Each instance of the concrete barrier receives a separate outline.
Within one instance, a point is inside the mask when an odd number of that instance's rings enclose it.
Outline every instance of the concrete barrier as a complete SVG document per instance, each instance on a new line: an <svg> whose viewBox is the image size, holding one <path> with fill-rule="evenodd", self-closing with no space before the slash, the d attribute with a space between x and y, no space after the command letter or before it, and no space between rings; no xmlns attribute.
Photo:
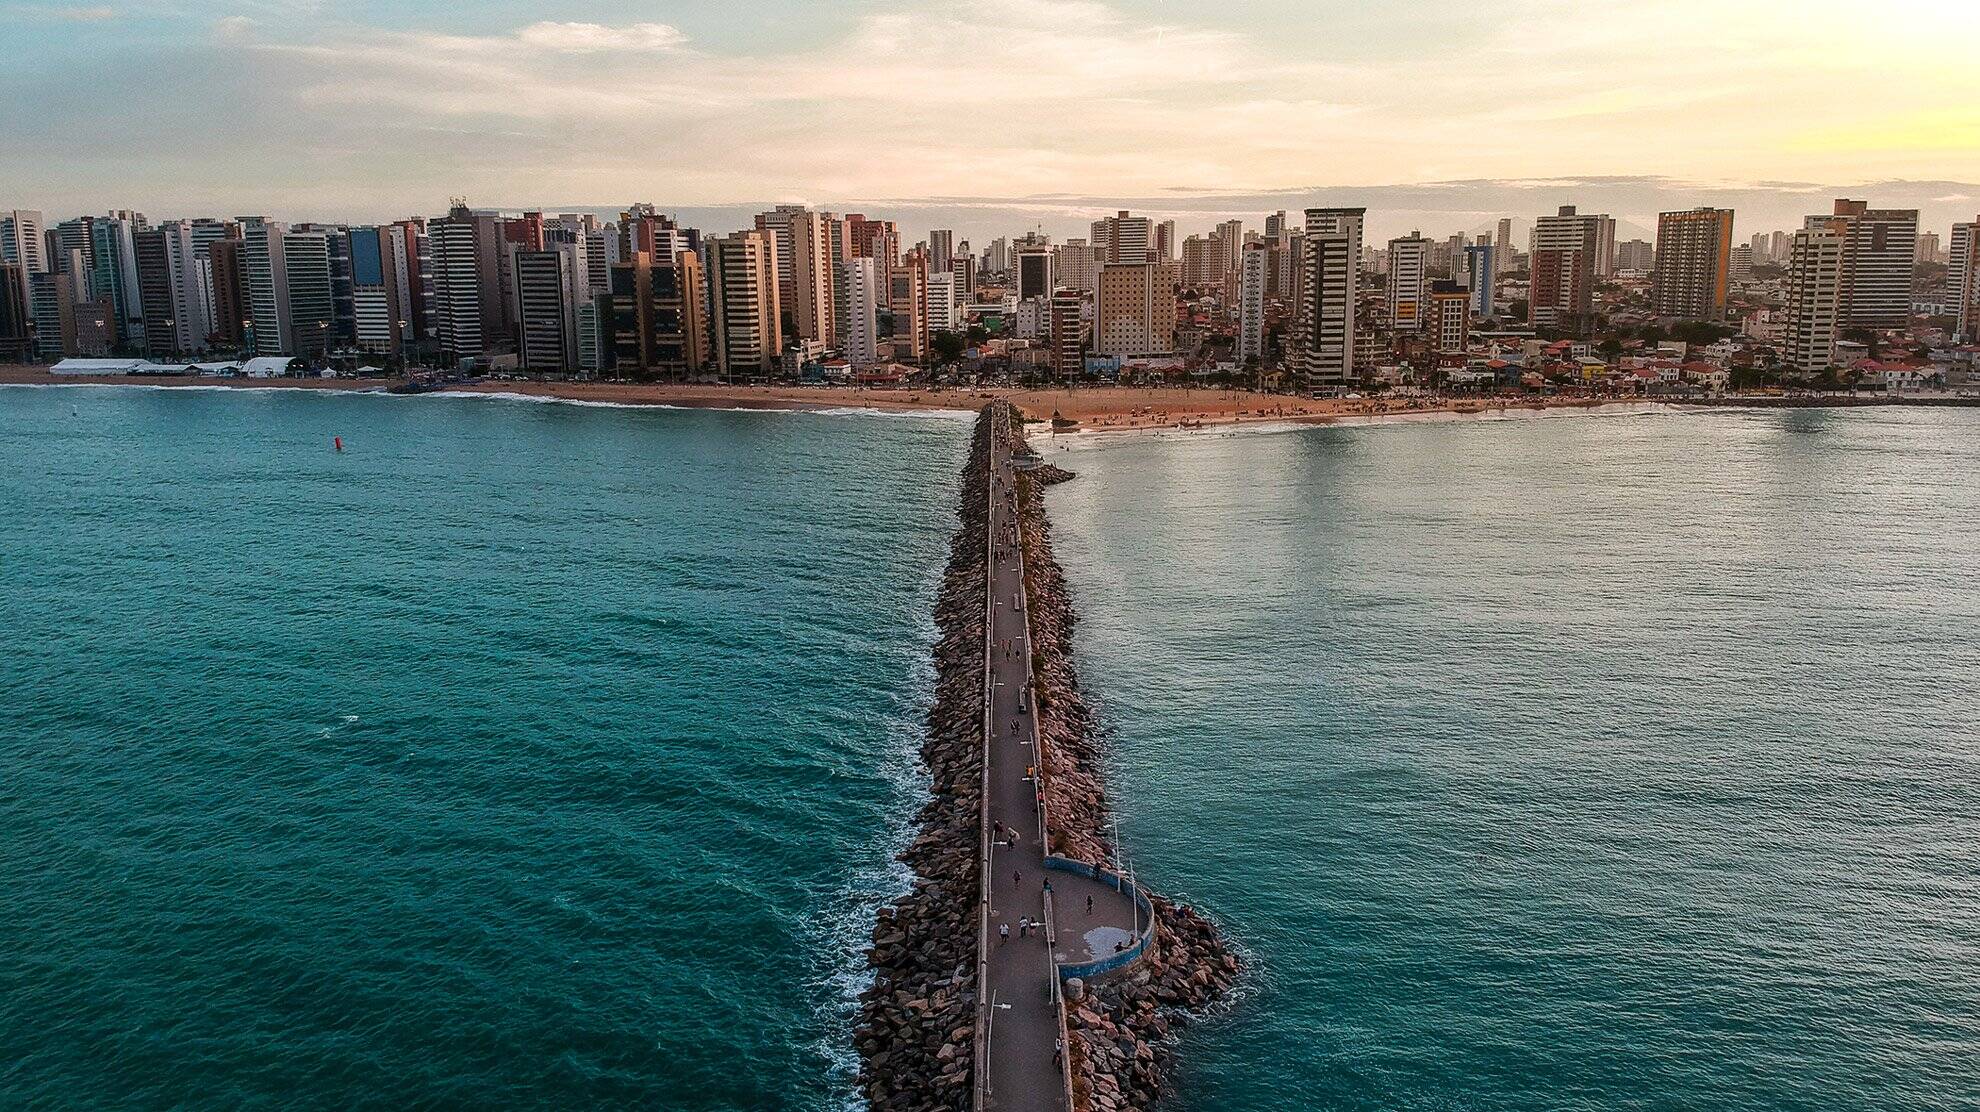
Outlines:
<svg viewBox="0 0 1980 1112"><path fill-rule="evenodd" d="M1101 882L1132 898L1141 912L1143 925L1142 931L1132 944L1122 951L1087 962L1058 963L1057 967L1060 980L1075 978L1092 981L1130 965L1142 955L1153 938L1156 926L1155 912L1151 903L1137 885L1105 868L1054 855L1044 857L1045 869L1075 873Z"/></svg>

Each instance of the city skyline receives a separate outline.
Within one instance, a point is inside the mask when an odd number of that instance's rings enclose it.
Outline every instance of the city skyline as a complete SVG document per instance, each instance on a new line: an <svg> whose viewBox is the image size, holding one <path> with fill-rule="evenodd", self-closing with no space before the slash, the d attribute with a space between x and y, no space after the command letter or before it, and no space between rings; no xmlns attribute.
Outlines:
<svg viewBox="0 0 1980 1112"><path fill-rule="evenodd" d="M1832 20L1862 12L1843 3L1636 6L1521 0L1364 13L1336 4L1242 3L1182 20L1142 0L993 0L981 4L829 3L730 9L695 1L635 12L593 3L480 2L440 13L395 11L382 4L264 0L247 4L0 5L23 35L16 61L0 79L0 130L37 155L0 168L0 192L46 209L265 212L292 219L387 219L461 193L488 207L605 208L628 196L652 197L673 208L747 207L788 200L823 207L990 204L1050 210L1070 191L1160 214L1246 195L1430 188L1406 183L1658 180L1763 193L1830 192L1885 180L1950 188L1902 201L1926 209L1980 174L1980 79L1949 66L1892 64L1895 52L1980 28L1980 14L1955 3L1902 0L1849 23L1851 50L1835 50ZM1654 216L1601 198L1551 197L1520 207L1465 201L1481 211L1546 211L1559 200ZM1326 32L1326 50L1307 50L1317 19ZM1328 196L1377 210L1407 206ZM1947 197L1948 217L1971 202Z"/></svg>

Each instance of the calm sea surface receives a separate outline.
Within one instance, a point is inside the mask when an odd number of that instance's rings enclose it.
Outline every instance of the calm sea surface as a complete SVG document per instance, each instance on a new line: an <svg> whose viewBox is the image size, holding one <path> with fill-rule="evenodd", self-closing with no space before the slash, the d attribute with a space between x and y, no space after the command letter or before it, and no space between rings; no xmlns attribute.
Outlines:
<svg viewBox="0 0 1980 1112"><path fill-rule="evenodd" d="M445 1107L821 1108L843 1102L849 1008L875 893L896 891L889 861L914 796L914 749L930 685L931 607L970 425L952 418L641 411L481 399L303 396L285 392L0 388L0 1107Z"/></svg>
<svg viewBox="0 0 1980 1112"><path fill-rule="evenodd" d="M846 1101L846 1019L872 903L902 883L888 863L918 792L912 757L928 692L932 601L969 425L951 418L640 411L525 402L117 389L0 389L0 1107L457 1106L831 1109ZM1217 915L1255 963L1246 998L1190 1038L1178 1109L1927 1109L1980 1104L1980 413L1884 411L1580 417L1119 440L1062 454L1081 477L1051 494L1061 555L1082 607L1081 668L1112 735L1123 834L1143 875Z"/></svg>
<svg viewBox="0 0 1980 1112"><path fill-rule="evenodd" d="M1980 412L1883 411L1575 416L1119 443L1063 456L1081 477L1051 493L1061 557L1081 607L1080 665L1115 735L1114 782L1125 839L1145 876L1210 908L1255 959L1252 993L1226 1020L1197 1031L1186 1051L1183 1109L1909 1109L1980 1108Z"/></svg>

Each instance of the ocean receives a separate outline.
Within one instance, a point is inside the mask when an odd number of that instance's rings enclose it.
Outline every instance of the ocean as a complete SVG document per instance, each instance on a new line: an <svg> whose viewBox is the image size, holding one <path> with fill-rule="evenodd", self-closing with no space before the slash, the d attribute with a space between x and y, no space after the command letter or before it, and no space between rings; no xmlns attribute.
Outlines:
<svg viewBox="0 0 1980 1112"><path fill-rule="evenodd" d="M116 388L0 388L0 894L0 1108L455 1107L838 1108L850 1090L849 1024L874 906L906 883L891 863L919 794L913 755L931 683L932 606L970 426L960 418L663 411L497 400Z"/></svg>
<svg viewBox="0 0 1980 1112"><path fill-rule="evenodd" d="M1980 1107L1980 575L1980 411L1877 409L1607 414L1303 430L1276 434L1076 438L1105 448L1051 453L1081 477L1049 493L1058 551L1081 616L1077 663L1114 743L1111 783L1124 839L1144 879L1215 914L1253 962L1247 997L1183 1043L1180 1110L1936 1109Z"/></svg>
<svg viewBox="0 0 1980 1112"><path fill-rule="evenodd" d="M0 1107L585 1107L843 1109L850 1102L848 1024L873 907L906 883L891 861L922 791L913 757L931 682L932 605L970 425L959 417L661 411L507 400L121 388L0 388L0 987ZM1072 437L1054 456L1080 475L1047 496L1080 615L1079 666L1108 734L1121 833L1140 877L1216 917L1252 963L1241 999L1185 1037L1176 1109L1847 1109L1972 1107L1980 1090L1980 887L1970 823L1979 810L1980 414L1939 409L1597 415L1252 432Z"/></svg>

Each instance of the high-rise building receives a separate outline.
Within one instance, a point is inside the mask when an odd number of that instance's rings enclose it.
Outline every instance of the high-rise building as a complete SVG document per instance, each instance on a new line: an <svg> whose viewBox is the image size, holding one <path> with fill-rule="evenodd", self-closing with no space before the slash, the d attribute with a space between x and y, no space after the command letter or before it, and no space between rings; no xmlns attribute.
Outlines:
<svg viewBox="0 0 1980 1112"><path fill-rule="evenodd" d="M1083 372L1084 351L1086 346L1085 295L1074 289L1062 289L1055 292L1050 301L1049 333L1052 350L1052 371L1055 378L1062 382L1076 381Z"/></svg>
<svg viewBox="0 0 1980 1112"><path fill-rule="evenodd" d="M1471 320L1471 299L1468 291L1454 280L1438 280L1432 283L1425 312L1425 332L1439 353L1460 354L1467 350Z"/></svg>
<svg viewBox="0 0 1980 1112"><path fill-rule="evenodd" d="M1014 262L1017 296L1021 302L1037 298L1049 298L1058 286L1055 261L1055 250L1049 246L1038 245L1018 248L1015 253Z"/></svg>
<svg viewBox="0 0 1980 1112"><path fill-rule="evenodd" d="M1183 240L1181 270L1184 287L1194 290L1203 290L1221 281L1221 269L1223 261L1222 245L1213 237L1193 235Z"/></svg>
<svg viewBox="0 0 1980 1112"><path fill-rule="evenodd" d="M1743 283L1750 282L1753 276L1754 260L1751 246L1747 244L1735 244L1730 251L1729 278L1733 283Z"/></svg>
<svg viewBox="0 0 1980 1112"><path fill-rule="evenodd" d="M719 374L726 379L766 377L774 372L783 347L775 249L772 239L761 231L748 231L706 240L708 282L715 363Z"/></svg>
<svg viewBox="0 0 1980 1112"><path fill-rule="evenodd" d="M30 276L30 311L34 321L35 357L45 361L54 361L66 353L76 352L74 314L76 301L72 273L50 270Z"/></svg>
<svg viewBox="0 0 1980 1112"><path fill-rule="evenodd" d="M1489 320L1495 316L1495 275L1497 271L1497 246L1487 241L1465 247L1465 278L1470 297L1470 313L1475 320Z"/></svg>
<svg viewBox="0 0 1980 1112"><path fill-rule="evenodd" d="M1110 263L1143 264L1154 261L1155 237L1154 226L1151 218L1134 216L1122 209L1114 216L1095 221L1092 226L1092 243L1105 251L1105 261Z"/></svg>
<svg viewBox="0 0 1980 1112"><path fill-rule="evenodd" d="M1655 267L1656 249L1651 242L1639 239L1629 239L1616 244L1616 270L1621 271L1653 272Z"/></svg>
<svg viewBox="0 0 1980 1112"><path fill-rule="evenodd" d="M868 257L855 256L841 261L836 268L837 275L835 305L838 315L837 330L841 355L856 366L876 363L880 360L879 339L879 323L884 291L878 260Z"/></svg>
<svg viewBox="0 0 1980 1112"><path fill-rule="evenodd" d="M780 302L791 316L796 337L821 341L828 347L836 347L836 323L832 301L834 277L832 251L832 220L819 212L798 209L785 213L786 219L779 227L790 243L790 280L780 285Z"/></svg>
<svg viewBox="0 0 1980 1112"><path fill-rule="evenodd" d="M847 244L853 257L870 257L878 260L882 269L892 266L898 258L900 236L895 221L869 220L859 214L849 214L844 218Z"/></svg>
<svg viewBox="0 0 1980 1112"><path fill-rule="evenodd" d="M329 233L320 230L300 231L292 227L282 239L289 291L288 296L294 337L288 354L306 358L322 357L331 348L334 335L335 303Z"/></svg>
<svg viewBox="0 0 1980 1112"><path fill-rule="evenodd" d="M1312 388L1335 388L1347 384L1355 375L1356 351L1356 309L1359 268L1356 234L1341 221L1317 219L1311 210L1302 240L1303 271L1296 308L1292 350L1293 364Z"/></svg>
<svg viewBox="0 0 1980 1112"><path fill-rule="evenodd" d="M1310 208L1305 211L1303 263L1296 306L1294 356L1296 365L1312 387L1340 387L1358 376L1361 361L1357 314L1363 249L1364 208Z"/></svg>
<svg viewBox="0 0 1980 1112"><path fill-rule="evenodd" d="M634 251L627 261L610 264L608 295L593 304L603 303L599 328L611 337L611 362L616 374L677 379L700 372L708 361L710 342L709 286L704 285L701 254L684 248L664 257L645 250ZM751 272L746 265L734 274L740 282L731 305L739 311L730 318L740 327L738 338L761 326L749 314L766 310L762 304L749 306ZM774 361L781 344L772 346L766 358ZM710 246L710 277L716 257ZM742 346L746 364L749 344ZM751 376L761 371L737 372ZM765 276L772 290L775 281Z"/></svg>
<svg viewBox="0 0 1980 1112"><path fill-rule="evenodd" d="M1109 263L1101 269L1095 299L1094 351L1099 355L1138 356L1173 353L1175 346L1177 302L1167 274L1172 266L1152 263Z"/></svg>
<svg viewBox="0 0 1980 1112"><path fill-rule="evenodd" d="M373 354L398 355L402 350L401 322L406 318L397 302L398 259L388 227L358 226L348 230L354 341L357 350Z"/></svg>
<svg viewBox="0 0 1980 1112"><path fill-rule="evenodd" d="M1595 275L1599 278L1612 277L1617 269L1616 260L1616 237L1617 223L1613 217L1606 215L1598 215L1593 218L1596 224L1595 267Z"/></svg>
<svg viewBox="0 0 1980 1112"><path fill-rule="evenodd" d="M1280 240L1289 234L1290 229L1288 223L1287 214L1284 210L1280 210L1266 217L1264 235L1267 240L1276 241Z"/></svg>
<svg viewBox="0 0 1980 1112"><path fill-rule="evenodd" d="M483 321L496 312L500 297L489 297L490 290L482 265L493 250L493 243L482 243L493 231L489 223L458 204L445 216L426 223L426 234L432 245L432 274L434 278L434 338L440 342L440 356L450 364L482 357L487 351Z"/></svg>
<svg viewBox="0 0 1980 1112"><path fill-rule="evenodd" d="M568 374L579 370L576 310L582 271L575 245L564 243L533 249L516 249L510 255L518 313L517 352L521 366L535 372Z"/></svg>
<svg viewBox="0 0 1980 1112"><path fill-rule="evenodd" d="M1242 221L1233 219L1219 223L1213 233L1213 239L1218 245L1219 265L1215 280L1216 286L1228 296L1235 296L1240 279L1238 272L1245 237Z"/></svg>
<svg viewBox="0 0 1980 1112"><path fill-rule="evenodd" d="M1920 263L1944 264L1948 261L1941 249L1941 240L1937 232L1919 232L1917 240L1917 248L1916 261Z"/></svg>
<svg viewBox="0 0 1980 1112"><path fill-rule="evenodd" d="M1515 249L1512 240L1512 221L1508 218L1501 218L1497 224L1493 245L1494 249L1493 258L1495 269L1493 277L1494 287L1504 274L1512 272L1512 258Z"/></svg>
<svg viewBox="0 0 1980 1112"><path fill-rule="evenodd" d="M1105 262L1103 249L1088 245L1084 239L1074 238L1054 249L1057 286L1091 293L1096 287L1100 268Z"/></svg>
<svg viewBox="0 0 1980 1112"><path fill-rule="evenodd" d="M926 275L928 326L931 336L938 332L962 332L964 328L961 305L956 292L955 275L950 271L931 268Z"/></svg>
<svg viewBox="0 0 1980 1112"><path fill-rule="evenodd" d="M1593 285L1603 244L1604 228L1613 229L1613 223L1606 216L1579 214L1572 205L1561 207L1557 215L1539 217L1534 231L1530 265L1529 318L1534 325L1582 332L1591 326L1593 313Z"/></svg>
<svg viewBox="0 0 1980 1112"><path fill-rule="evenodd" d="M1153 250L1154 261L1165 263L1175 261L1177 248L1176 225L1175 220L1164 220L1155 225L1155 240Z"/></svg>
<svg viewBox="0 0 1980 1112"><path fill-rule="evenodd" d="M1725 317L1729 284L1734 214L1730 209L1703 207L1695 209L1660 213L1653 267L1652 304L1657 316L1689 320L1719 321Z"/></svg>
<svg viewBox="0 0 1980 1112"><path fill-rule="evenodd" d="M246 315L242 321L244 340L256 355L293 354L293 327L285 249L286 225L257 216L241 217L242 237L241 260Z"/></svg>
<svg viewBox="0 0 1980 1112"><path fill-rule="evenodd" d="M951 271L956 277L958 296L965 300L974 297L978 287L978 259L967 251L962 251L952 260Z"/></svg>
<svg viewBox="0 0 1980 1112"><path fill-rule="evenodd" d="M1389 326L1392 331L1411 332L1420 330L1425 324L1429 285L1429 265L1430 241L1413 231L1410 236L1389 240L1387 290Z"/></svg>
<svg viewBox="0 0 1980 1112"><path fill-rule="evenodd" d="M889 268L888 291L888 305L893 321L893 345L896 358L918 363L927 360L930 349L930 321L928 276L925 260L919 248L910 252L901 264Z"/></svg>
<svg viewBox="0 0 1980 1112"><path fill-rule="evenodd" d="M1842 299L1843 328L1893 328L1905 326L1910 316L1912 279L1916 268L1917 209L1869 209L1867 202L1838 198L1831 216L1808 216L1806 228L1839 227L1845 242Z"/></svg>
<svg viewBox="0 0 1980 1112"><path fill-rule="evenodd" d="M32 358L35 348L35 322L30 307L30 287L25 263L0 261L0 363L23 363Z"/></svg>
<svg viewBox="0 0 1980 1112"><path fill-rule="evenodd" d="M954 232L948 229L936 229L929 232L928 248L929 269L931 274L949 272L954 258Z"/></svg>
<svg viewBox="0 0 1980 1112"><path fill-rule="evenodd" d="M180 351L171 261L163 228L147 228L134 231L132 239L143 330L141 337L144 353L153 360L165 360Z"/></svg>
<svg viewBox="0 0 1980 1112"><path fill-rule="evenodd" d="M1265 333L1266 297L1276 248L1270 243L1263 241L1246 245L1241 258L1237 300L1239 321L1234 354L1240 365L1253 358L1262 360L1265 354Z"/></svg>
<svg viewBox="0 0 1980 1112"><path fill-rule="evenodd" d="M209 246L209 285L211 290L213 319L212 334L216 342L228 346L239 346L245 339L244 323L250 319L244 255L245 240L241 237L214 241Z"/></svg>
<svg viewBox="0 0 1980 1112"><path fill-rule="evenodd" d="M92 268L90 283L92 299L104 303L110 324L112 344L130 350L142 348L146 340L141 296L136 264L134 233L149 226L140 214L117 213L106 216L91 218L88 227L91 243L90 261Z"/></svg>
<svg viewBox="0 0 1980 1112"><path fill-rule="evenodd" d="M1828 226L1807 228L1794 234L1791 244L1787 295L1788 313L1785 362L1803 372L1816 373L1835 364L1836 344L1843 322L1843 297L1849 230L1844 221L1836 221Z"/></svg>
<svg viewBox="0 0 1980 1112"><path fill-rule="evenodd" d="M1953 226L1949 241L1947 283L1947 298L1956 319L1956 332L1962 340L1970 343L1980 339L1980 216L1973 221L1958 223Z"/></svg>
<svg viewBox="0 0 1980 1112"><path fill-rule="evenodd" d="M18 267L14 274L21 289L23 298L32 301L32 277L52 269L46 254L46 229L43 214L35 210L0 210L0 263L11 263Z"/></svg>

